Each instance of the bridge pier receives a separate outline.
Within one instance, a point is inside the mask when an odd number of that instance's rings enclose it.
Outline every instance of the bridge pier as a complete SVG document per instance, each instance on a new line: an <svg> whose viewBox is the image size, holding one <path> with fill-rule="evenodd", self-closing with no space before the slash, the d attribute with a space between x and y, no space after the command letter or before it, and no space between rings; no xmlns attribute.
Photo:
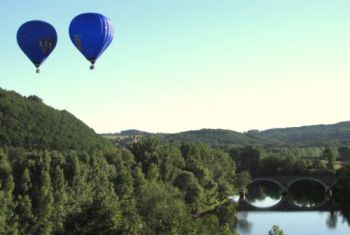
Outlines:
<svg viewBox="0 0 350 235"><path fill-rule="evenodd" d="M331 199L332 197L332 190L331 186L326 185L325 188L325 192L327 199Z"/></svg>
<svg viewBox="0 0 350 235"><path fill-rule="evenodd" d="M240 197L239 201L240 200L246 200L246 190L244 189L243 191L239 193Z"/></svg>
<svg viewBox="0 0 350 235"><path fill-rule="evenodd" d="M281 188L282 192L281 194L282 196L282 200L284 201L288 201L288 185L281 185L284 187Z"/></svg>

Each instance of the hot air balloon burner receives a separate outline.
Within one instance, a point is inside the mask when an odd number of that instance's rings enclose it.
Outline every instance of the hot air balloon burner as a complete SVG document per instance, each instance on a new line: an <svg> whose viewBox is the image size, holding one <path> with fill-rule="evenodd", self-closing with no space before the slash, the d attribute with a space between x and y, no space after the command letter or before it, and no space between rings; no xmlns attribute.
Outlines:
<svg viewBox="0 0 350 235"><path fill-rule="evenodd" d="M95 60L90 60L91 63L90 70L94 70L95 66Z"/></svg>
<svg viewBox="0 0 350 235"><path fill-rule="evenodd" d="M39 74L40 72L40 70L39 66L40 68L40 63L36 63L34 64L36 68L36 73Z"/></svg>

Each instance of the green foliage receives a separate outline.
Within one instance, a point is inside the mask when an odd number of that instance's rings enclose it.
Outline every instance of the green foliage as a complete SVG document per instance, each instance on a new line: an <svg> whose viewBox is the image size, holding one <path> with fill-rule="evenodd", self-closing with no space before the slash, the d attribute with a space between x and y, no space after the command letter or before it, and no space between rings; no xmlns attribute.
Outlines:
<svg viewBox="0 0 350 235"><path fill-rule="evenodd" d="M225 206L217 207L214 209L209 213L205 214L196 220L197 224L198 224L199 234L204 235L213 235L211 234L220 235L238 235L234 229L235 225L235 221L234 216L235 218L236 209L234 205L232 204L226 204Z"/></svg>
<svg viewBox="0 0 350 235"><path fill-rule="evenodd" d="M286 147L272 147L266 148L266 157L281 157L300 158L319 158L324 150L324 146L311 146L303 147L293 146L290 146Z"/></svg>
<svg viewBox="0 0 350 235"><path fill-rule="evenodd" d="M87 203L81 206L80 210L68 216L64 228L66 234L117 234L120 228L121 224L121 216L120 211L119 204L117 200L115 200L115 195L111 192L107 191L105 192L101 192L96 196L91 203Z"/></svg>
<svg viewBox="0 0 350 235"><path fill-rule="evenodd" d="M242 145L263 144L269 144L277 142L275 141L250 135L248 134L244 134L237 132L229 130L215 129L200 129L202 130L190 131L174 134L166 134L162 136L166 142L180 144L178 143L191 142L199 142L207 144L213 147L224 147L226 148L232 146Z"/></svg>
<svg viewBox="0 0 350 235"><path fill-rule="evenodd" d="M35 95L30 95L29 97L28 95L28 100L34 101L39 103L43 103L43 100L39 97Z"/></svg>
<svg viewBox="0 0 350 235"><path fill-rule="evenodd" d="M7 211L7 207L6 202L5 193L2 189L1 184L0 185L0 234L5 234L6 221Z"/></svg>
<svg viewBox="0 0 350 235"><path fill-rule="evenodd" d="M269 139L278 140L286 146L288 145L297 146L330 146L334 145L338 146L345 145L349 145L350 135L350 122L342 122L337 124L329 125L323 125L307 126L294 128L290 128L272 129L256 133L254 136L262 138L267 138Z"/></svg>
<svg viewBox="0 0 350 235"><path fill-rule="evenodd" d="M326 148L323 152L323 158L327 160L327 168L328 168L330 172L334 173L335 171L335 167L336 157L334 153L330 148Z"/></svg>
<svg viewBox="0 0 350 235"><path fill-rule="evenodd" d="M161 184L150 183L144 191L140 199L139 208L140 213L145 223L143 229L146 234L190 234L194 233L194 228L191 216L182 199L181 193L173 187Z"/></svg>
<svg viewBox="0 0 350 235"><path fill-rule="evenodd" d="M244 171L236 175L235 184L240 192L246 192L247 190L247 188L251 181L251 177L249 172L248 171Z"/></svg>
<svg viewBox="0 0 350 235"><path fill-rule="evenodd" d="M349 161L350 159L350 148L348 147L343 146L338 149L339 157L342 161Z"/></svg>
<svg viewBox="0 0 350 235"><path fill-rule="evenodd" d="M261 132L256 131L243 134L224 130L204 130L187 132L176 135L163 135L145 139L126 148L116 148L66 111L58 111L45 105L39 97L33 96L26 98L12 92L0 90L0 146L6 150L0 150L0 234L155 234L234 234L233 224L234 205L217 207L226 202L228 196L240 191L245 191L251 179L249 171L254 174L304 174L325 172L326 167L334 167L337 151L318 145L332 133L335 140L335 146L347 146L346 136L349 128L347 123L322 129L326 134L313 142L308 133L317 133L317 128L302 128ZM342 159L349 159L349 147L340 147L339 154ZM350 167L344 167L343 172L344 177L350 177ZM278 227L273 227L270 234L281 234ZM328 163L327 165L319 159L321 152ZM339 135L333 134L332 129L342 130ZM226 213L225 208L230 208L232 213ZM304 139L313 146L303 144ZM200 141L205 143L194 143L190 141Z"/></svg>
<svg viewBox="0 0 350 235"><path fill-rule="evenodd" d="M159 170L160 176L163 181L171 183L179 173L181 171L178 169L183 169L185 166L185 161L183 157L179 148L171 145L164 145L159 148L159 160L160 158L159 166Z"/></svg>
<svg viewBox="0 0 350 235"><path fill-rule="evenodd" d="M265 153L263 148L262 147L250 146L246 146L244 147L238 148L234 148L230 150L230 155L235 162L237 163L238 167L238 171L243 171L247 170L248 171L252 171L258 168L259 166L260 159L264 156Z"/></svg>
<svg viewBox="0 0 350 235"><path fill-rule="evenodd" d="M212 208L233 193L235 181L235 165L229 155L221 151L212 149L202 144L187 144L180 147L169 145L160 145L158 141L150 140L132 146L130 151L120 149L90 152L72 151L65 152L49 151L27 151L13 148L0 153L0 177L1 181L0 194L1 207L0 220L4 233L37 234L141 234L200 234L199 224L195 222L195 217ZM220 222L219 230L226 233ZM226 164L220 168L222 163Z"/></svg>
<svg viewBox="0 0 350 235"><path fill-rule="evenodd" d="M12 175L12 168L8 159L6 155L0 150L0 198L1 204L0 209L0 226L1 224L0 232L3 232L5 234L10 234L16 231L16 221L14 209L15 209L15 204L13 196L14 187L15 187L14 179Z"/></svg>
<svg viewBox="0 0 350 235"><path fill-rule="evenodd" d="M20 234L30 234L34 233L35 222L35 218L32 209L32 204L31 199L29 195L19 195L17 198L17 204L16 213L19 215L18 222L21 225L19 230Z"/></svg>
<svg viewBox="0 0 350 235"><path fill-rule="evenodd" d="M47 169L42 169L40 175L40 185L34 189L34 201L35 207L34 214L36 218L36 228L37 226L36 232L39 234L51 234L53 227L51 218L53 210L54 210L53 199L52 191L51 180L49 173Z"/></svg>
<svg viewBox="0 0 350 235"><path fill-rule="evenodd" d="M12 92L0 90L0 149L0 167L0 234L154 234L203 234L198 218L225 201L236 189L236 163L225 151L211 148L203 143L188 143L180 145L164 144L159 138L148 138L125 149L116 148L66 111L58 111L45 105L39 97L33 96L26 98ZM228 220L218 219L217 230L220 234L229 234Z"/></svg>
<svg viewBox="0 0 350 235"><path fill-rule="evenodd" d="M136 167L133 171L134 183L134 190L136 195L141 195L143 191L144 191L147 186L148 182L145 177L144 173L143 173L141 168L140 167Z"/></svg>
<svg viewBox="0 0 350 235"><path fill-rule="evenodd" d="M285 235L285 234L282 229L278 228L280 227L276 225L273 225L273 226L269 232L268 231L268 235Z"/></svg>
<svg viewBox="0 0 350 235"><path fill-rule="evenodd" d="M65 217L65 209L68 198L67 197L67 185L64 177L64 173L60 166L58 165L57 165L54 170L53 176L52 179L53 195L54 203L54 211L53 215L54 219L53 218L54 226L57 231L61 231L63 228L64 221Z"/></svg>
<svg viewBox="0 0 350 235"><path fill-rule="evenodd" d="M159 171L157 165L154 163L153 163L148 167L146 177L149 182L153 182L157 180L158 180L159 176Z"/></svg>
<svg viewBox="0 0 350 235"><path fill-rule="evenodd" d="M185 202L193 207L194 211L196 211L198 205L203 196L203 189L199 183L197 178L192 174L194 173L184 171L184 172L180 173L175 180L174 185L180 189L184 193L185 201Z"/></svg>

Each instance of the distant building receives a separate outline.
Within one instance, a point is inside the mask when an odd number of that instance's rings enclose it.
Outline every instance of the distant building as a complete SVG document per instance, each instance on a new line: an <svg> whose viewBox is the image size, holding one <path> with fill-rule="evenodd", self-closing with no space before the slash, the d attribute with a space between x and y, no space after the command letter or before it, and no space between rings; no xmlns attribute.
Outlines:
<svg viewBox="0 0 350 235"><path fill-rule="evenodd" d="M139 136L133 135L129 135L129 136L121 138L119 137L115 138L113 142L116 145L123 146L127 146L138 143L139 141L140 143L141 137Z"/></svg>
<svg viewBox="0 0 350 235"><path fill-rule="evenodd" d="M133 135L131 138L132 140L133 145L134 143L138 143L140 141L140 137Z"/></svg>

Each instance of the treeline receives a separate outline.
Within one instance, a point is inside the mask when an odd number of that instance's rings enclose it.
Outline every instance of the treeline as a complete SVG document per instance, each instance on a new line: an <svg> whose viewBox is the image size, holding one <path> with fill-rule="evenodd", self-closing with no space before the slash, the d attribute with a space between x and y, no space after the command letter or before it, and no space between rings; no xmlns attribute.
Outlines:
<svg viewBox="0 0 350 235"><path fill-rule="evenodd" d="M233 131L229 130L217 129L202 129L200 130L189 131L173 134L157 134L163 137L163 141L169 143L180 144L184 142L200 142L205 143L213 147L227 149L231 147L241 146L246 145L265 145L278 144L278 141L270 140L266 138L262 138Z"/></svg>
<svg viewBox="0 0 350 235"><path fill-rule="evenodd" d="M168 145L160 145L156 139L148 139L127 149L118 149L86 152L82 151L29 151L17 148L5 148L0 151L0 234L231 234L233 221L232 217L219 216L214 218L213 214L206 216L206 211L212 211L218 215L223 214L216 206L222 203L237 190L234 186L238 185L240 177L235 174L235 164L229 155L219 150L214 150L203 144L184 144L179 147Z"/></svg>
<svg viewBox="0 0 350 235"><path fill-rule="evenodd" d="M329 147L291 148L279 148L267 150L261 146L245 146L243 147L239 147L231 148L229 151L230 156L236 163L238 172L248 171L252 175L263 175L267 176L272 175L315 175L334 174L340 171L343 165L350 160L350 147L331 148ZM343 163L337 165L337 161L341 160Z"/></svg>

